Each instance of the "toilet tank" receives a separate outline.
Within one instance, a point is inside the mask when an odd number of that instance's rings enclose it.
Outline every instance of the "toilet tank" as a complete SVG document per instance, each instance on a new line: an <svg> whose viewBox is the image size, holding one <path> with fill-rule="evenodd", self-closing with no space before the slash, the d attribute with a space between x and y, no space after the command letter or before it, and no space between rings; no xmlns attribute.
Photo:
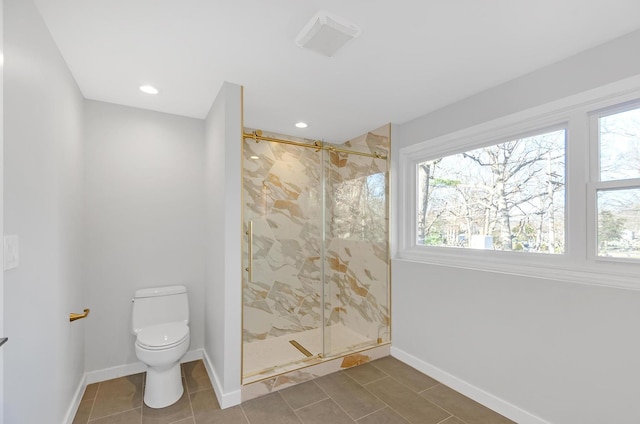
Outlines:
<svg viewBox="0 0 640 424"><path fill-rule="evenodd" d="M137 334L140 329L155 325L172 322L180 322L189 323L189 310L186 286L174 286L140 289L135 292L133 300L132 325L132 333Z"/></svg>

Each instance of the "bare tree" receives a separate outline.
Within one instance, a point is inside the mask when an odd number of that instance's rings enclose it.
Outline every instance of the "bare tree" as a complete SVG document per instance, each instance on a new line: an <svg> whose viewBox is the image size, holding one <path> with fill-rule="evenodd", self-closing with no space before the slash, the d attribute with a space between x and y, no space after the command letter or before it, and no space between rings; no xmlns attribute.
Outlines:
<svg viewBox="0 0 640 424"><path fill-rule="evenodd" d="M435 159L437 160L424 162L419 165L423 173L422 186L422 202L418 220L419 238L424 239L428 232L427 213L430 195L430 185L433 178L433 173L436 165L443 159Z"/></svg>
<svg viewBox="0 0 640 424"><path fill-rule="evenodd" d="M565 202L557 202L556 198L564 189L564 130L536 136L519 139L479 149L421 164L422 178L430 178L422 184L422 196L419 220L423 225L420 235L427 238L431 226L436 221L450 229L457 229L468 237L474 234L494 235L496 246L503 250L514 250L514 239L520 236L529 237L533 227L539 235L546 231L546 250L553 253L556 245L556 213L561 212ZM538 248L543 244L542 237L538 235L536 244ZM529 219L534 219L540 222L533 226ZM435 184L436 181L452 182L449 184ZM437 173L444 178L438 179L433 176ZM525 216L527 231L523 228Z"/></svg>

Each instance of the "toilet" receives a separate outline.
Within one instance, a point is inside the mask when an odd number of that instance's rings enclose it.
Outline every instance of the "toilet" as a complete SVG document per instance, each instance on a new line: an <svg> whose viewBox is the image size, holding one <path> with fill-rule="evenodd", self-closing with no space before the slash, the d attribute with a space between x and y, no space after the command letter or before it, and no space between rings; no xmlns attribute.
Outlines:
<svg viewBox="0 0 640 424"><path fill-rule="evenodd" d="M138 359L148 366L144 394L144 403L151 408L162 408L170 405L179 400L183 393L183 388L180 367L180 360L188 350L190 342L189 321L189 309L186 286L167 286L169 287L149 288L137 290L133 298L132 333L136 336L135 351Z"/></svg>

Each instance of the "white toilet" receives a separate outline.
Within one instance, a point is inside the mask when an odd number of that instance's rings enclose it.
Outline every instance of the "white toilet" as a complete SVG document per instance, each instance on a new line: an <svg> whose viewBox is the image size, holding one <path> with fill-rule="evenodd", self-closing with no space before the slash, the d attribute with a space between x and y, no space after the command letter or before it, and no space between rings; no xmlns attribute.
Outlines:
<svg viewBox="0 0 640 424"><path fill-rule="evenodd" d="M183 393L180 365L179 361L187 351L190 343L189 320L189 310L187 292L185 286L169 286L165 287L141 289L136 291L133 299L132 332L136 336L135 349L138 359L147 365L147 373L144 394L144 403L151 408L162 408L170 405L179 400Z"/></svg>

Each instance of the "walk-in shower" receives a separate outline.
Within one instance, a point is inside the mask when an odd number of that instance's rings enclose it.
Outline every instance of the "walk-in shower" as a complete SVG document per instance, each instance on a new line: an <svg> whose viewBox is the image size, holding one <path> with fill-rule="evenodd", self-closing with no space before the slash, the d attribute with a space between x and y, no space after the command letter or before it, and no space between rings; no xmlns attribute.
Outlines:
<svg viewBox="0 0 640 424"><path fill-rule="evenodd" d="M316 362L367 349L390 341L388 215L390 129L388 125L340 145L336 145L245 129L243 148L243 218L244 232L243 313L243 383L255 381Z"/></svg>

